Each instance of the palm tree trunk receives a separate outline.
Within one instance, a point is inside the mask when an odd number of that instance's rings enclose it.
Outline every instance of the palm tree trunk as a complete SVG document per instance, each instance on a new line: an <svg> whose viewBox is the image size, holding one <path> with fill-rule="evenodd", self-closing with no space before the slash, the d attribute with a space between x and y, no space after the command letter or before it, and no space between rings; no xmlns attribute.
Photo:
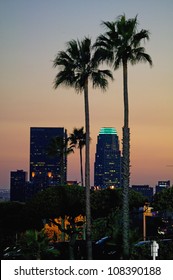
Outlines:
<svg viewBox="0 0 173 280"><path fill-rule="evenodd" d="M88 80L86 80L84 90L84 97L85 109L85 113L86 139L85 161L85 179L86 199L86 233L87 247L87 251L88 259L92 259L92 250L91 231L91 216L90 197L90 140L89 142L90 137L90 133L89 114L89 109L88 90Z"/></svg>
<svg viewBox="0 0 173 280"><path fill-rule="evenodd" d="M80 162L81 176L81 185L84 186L83 177L83 166L82 153L82 148L80 145Z"/></svg>
<svg viewBox="0 0 173 280"><path fill-rule="evenodd" d="M76 227L75 225L74 218L72 218L70 222L70 224L72 228L72 233L70 234L69 249L69 258L70 260L74 260L75 258L75 254L74 252L75 246L77 235Z"/></svg>
<svg viewBox="0 0 173 280"><path fill-rule="evenodd" d="M128 126L129 126L129 115L128 94L128 78L127 67L127 63L126 60L123 64L123 68L124 98L124 117L123 138L123 166L122 164L123 172L123 257L124 259L128 259L129 255L129 194L130 174L130 130Z"/></svg>

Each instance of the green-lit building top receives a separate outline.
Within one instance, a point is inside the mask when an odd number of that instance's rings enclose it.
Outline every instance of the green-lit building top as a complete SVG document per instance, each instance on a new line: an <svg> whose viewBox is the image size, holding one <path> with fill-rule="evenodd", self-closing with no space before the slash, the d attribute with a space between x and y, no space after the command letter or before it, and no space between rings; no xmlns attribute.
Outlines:
<svg viewBox="0 0 173 280"><path fill-rule="evenodd" d="M99 135L102 134L117 134L117 132L115 128L111 127L104 127L100 129Z"/></svg>

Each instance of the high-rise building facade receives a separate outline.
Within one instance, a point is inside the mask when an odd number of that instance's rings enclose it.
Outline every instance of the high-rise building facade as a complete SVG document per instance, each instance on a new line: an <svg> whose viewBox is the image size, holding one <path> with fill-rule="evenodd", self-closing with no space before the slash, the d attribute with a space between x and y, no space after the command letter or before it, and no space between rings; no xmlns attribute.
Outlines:
<svg viewBox="0 0 173 280"><path fill-rule="evenodd" d="M65 144L67 136L66 130L64 128L40 127L31 127L30 130L30 181L36 185L40 189L52 185L59 185L65 183L67 174L66 175L67 160L66 155L60 146L58 147L54 156L49 154L49 151L52 140L57 138L63 140L60 142Z"/></svg>
<svg viewBox="0 0 173 280"><path fill-rule="evenodd" d="M120 187L121 185L121 153L119 147L119 141L116 129L111 127L104 127L106 128L101 128L97 139L96 152L95 156L94 171L94 185L97 187L103 188L114 187Z"/></svg>
<svg viewBox="0 0 173 280"><path fill-rule="evenodd" d="M24 202L25 200L25 190L27 179L27 172L26 172L22 170L18 170L16 171L11 171L10 176L10 199L11 201L15 201Z"/></svg>

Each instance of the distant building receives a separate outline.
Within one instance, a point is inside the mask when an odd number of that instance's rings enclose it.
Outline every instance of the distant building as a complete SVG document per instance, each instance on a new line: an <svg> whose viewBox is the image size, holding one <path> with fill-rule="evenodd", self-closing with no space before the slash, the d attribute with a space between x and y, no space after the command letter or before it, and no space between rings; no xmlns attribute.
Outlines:
<svg viewBox="0 0 173 280"><path fill-rule="evenodd" d="M26 172L22 170L18 170L16 171L11 171L10 176L10 199L11 201L15 201L24 202L25 200L25 188L27 180L27 172Z"/></svg>
<svg viewBox="0 0 173 280"><path fill-rule="evenodd" d="M9 201L10 199L10 189L4 188L0 188L0 201Z"/></svg>
<svg viewBox="0 0 173 280"><path fill-rule="evenodd" d="M131 189L132 187L132 191L133 190L140 193L145 197L149 200L147 201L151 201L154 193L153 192L153 188L148 185L132 185Z"/></svg>
<svg viewBox="0 0 173 280"><path fill-rule="evenodd" d="M36 189L35 190L36 192L48 186L59 185L66 182L67 176L66 168L67 166L67 162L66 153L59 147L57 148L57 152L55 156L50 156L48 151L51 141L57 137L62 140L62 143L65 143L67 136L66 130L64 128L40 127L31 127L30 130L30 182L34 184Z"/></svg>
<svg viewBox="0 0 173 280"><path fill-rule="evenodd" d="M170 180L166 180L168 181L158 181L158 184L156 186L156 193L157 193L165 189L170 187Z"/></svg>
<svg viewBox="0 0 173 280"><path fill-rule="evenodd" d="M119 141L116 129L111 127L104 127L106 128L101 128L99 134L97 138L96 152L95 156L94 171L94 183L95 187L103 188L107 188L112 187L110 188L120 187L121 183L121 155L119 147Z"/></svg>

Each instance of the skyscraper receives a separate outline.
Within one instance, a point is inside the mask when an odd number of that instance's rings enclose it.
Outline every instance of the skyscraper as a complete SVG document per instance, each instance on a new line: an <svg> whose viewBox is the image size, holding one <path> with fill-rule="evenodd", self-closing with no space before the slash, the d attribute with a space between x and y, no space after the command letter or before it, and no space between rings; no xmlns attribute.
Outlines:
<svg viewBox="0 0 173 280"><path fill-rule="evenodd" d="M121 183L121 154L119 148L119 141L116 129L111 127L104 127L106 128L101 128L97 139L96 152L95 156L94 173L94 185L102 188L113 187L120 187Z"/></svg>
<svg viewBox="0 0 173 280"><path fill-rule="evenodd" d="M50 156L48 152L52 139L57 138L62 139L62 143L65 143L67 136L66 130L63 128L39 127L31 127L30 130L30 181L34 183L40 189L52 185L59 185L66 182L66 170L67 162L66 155L59 146L58 150L55 156Z"/></svg>

